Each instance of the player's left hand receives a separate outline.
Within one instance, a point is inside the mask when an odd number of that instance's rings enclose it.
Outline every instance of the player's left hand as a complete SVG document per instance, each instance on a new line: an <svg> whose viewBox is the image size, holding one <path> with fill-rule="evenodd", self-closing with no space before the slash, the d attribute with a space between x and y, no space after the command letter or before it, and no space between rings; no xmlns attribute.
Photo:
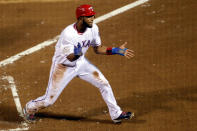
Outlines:
<svg viewBox="0 0 197 131"><path fill-rule="evenodd" d="M82 56L83 55L82 50L82 48L80 44L79 45L79 42L77 46L74 46L74 55L78 56Z"/></svg>
<svg viewBox="0 0 197 131"><path fill-rule="evenodd" d="M126 49L125 53L124 51L124 56L129 59L133 57L134 57L134 51L130 49ZM119 47L121 49L125 49L125 47L127 44L127 42L126 42Z"/></svg>

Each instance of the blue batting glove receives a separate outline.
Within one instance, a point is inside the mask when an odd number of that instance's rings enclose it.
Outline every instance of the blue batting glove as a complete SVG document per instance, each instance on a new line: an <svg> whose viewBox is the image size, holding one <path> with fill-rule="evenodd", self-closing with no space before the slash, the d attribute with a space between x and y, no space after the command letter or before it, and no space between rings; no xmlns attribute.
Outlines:
<svg viewBox="0 0 197 131"><path fill-rule="evenodd" d="M118 54L124 56L124 54L127 49L128 48L121 49L117 47L118 48L112 48L112 54Z"/></svg>
<svg viewBox="0 0 197 131"><path fill-rule="evenodd" d="M77 46L74 46L74 55L81 56L82 54L82 48L79 42Z"/></svg>

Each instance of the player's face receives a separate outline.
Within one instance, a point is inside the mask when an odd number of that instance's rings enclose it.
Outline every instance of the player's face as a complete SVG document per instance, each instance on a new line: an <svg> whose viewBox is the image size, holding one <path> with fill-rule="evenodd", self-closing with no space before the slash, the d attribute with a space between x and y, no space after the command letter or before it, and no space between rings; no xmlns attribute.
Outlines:
<svg viewBox="0 0 197 131"><path fill-rule="evenodd" d="M92 16L85 16L83 20L85 25L89 28L92 28L93 23L95 16L94 15Z"/></svg>

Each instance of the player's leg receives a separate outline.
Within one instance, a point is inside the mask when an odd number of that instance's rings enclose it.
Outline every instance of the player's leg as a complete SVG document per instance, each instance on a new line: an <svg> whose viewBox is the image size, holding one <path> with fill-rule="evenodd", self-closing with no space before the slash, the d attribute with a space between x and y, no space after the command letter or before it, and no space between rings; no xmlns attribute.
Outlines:
<svg viewBox="0 0 197 131"><path fill-rule="evenodd" d="M74 68L70 67L63 66L62 64L53 64L51 68L49 80L47 89L45 95L42 96L34 100L29 101L26 105L26 112L29 114L34 114L40 109L47 107L51 105L56 101L58 97L61 93L62 91L71 80L76 76L76 71L75 73Z"/></svg>
<svg viewBox="0 0 197 131"><path fill-rule="evenodd" d="M85 61L85 62L81 67L78 74L79 78L80 78L90 83L98 88L104 100L108 107L111 118L111 119L115 119L121 115L122 111L119 106L118 106L116 101L111 87L109 83L102 73L101 73L99 69L98 69L93 65L87 61Z"/></svg>

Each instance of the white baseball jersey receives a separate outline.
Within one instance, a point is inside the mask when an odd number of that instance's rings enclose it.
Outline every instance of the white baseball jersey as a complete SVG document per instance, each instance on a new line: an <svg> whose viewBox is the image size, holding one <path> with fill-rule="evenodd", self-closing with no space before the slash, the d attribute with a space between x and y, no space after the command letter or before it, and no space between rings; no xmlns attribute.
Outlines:
<svg viewBox="0 0 197 131"><path fill-rule="evenodd" d="M84 33L79 33L76 28L76 24L74 23L65 28L62 32L58 41L56 45L56 49L55 54L53 58L53 61L56 61L57 63L61 63L68 66L75 66L77 62L78 63L84 59L84 56L86 52L90 46L97 46L101 45L101 41L98 28L96 24L93 24L92 28L87 28ZM83 54L80 58L73 62L70 62L67 58L68 55L72 53L74 53L74 46L78 46L76 45L81 44L82 48L82 52Z"/></svg>
<svg viewBox="0 0 197 131"><path fill-rule="evenodd" d="M51 68L50 73L47 90L46 91L44 95L34 100L29 101L26 105L26 109L29 114L33 114L37 112L37 111L41 109L49 106L53 104L57 99L63 90L73 78L77 76L81 79L86 81L98 88L102 96L108 107L111 118L112 119L114 119L118 117L122 112L122 111L118 105L117 105L113 92L109 83L102 73L94 65L89 62L88 61L84 56L90 45L91 46L99 46L101 43L98 27L94 23L92 28L87 28L85 32L83 33L78 33L76 29L75 24L72 24L65 28L61 34L56 46L55 55L54 53L53 62ZM74 53L74 46L78 46L76 45L81 44L82 48L82 51L83 55L78 59L73 62L70 62L67 58L68 54Z"/></svg>

